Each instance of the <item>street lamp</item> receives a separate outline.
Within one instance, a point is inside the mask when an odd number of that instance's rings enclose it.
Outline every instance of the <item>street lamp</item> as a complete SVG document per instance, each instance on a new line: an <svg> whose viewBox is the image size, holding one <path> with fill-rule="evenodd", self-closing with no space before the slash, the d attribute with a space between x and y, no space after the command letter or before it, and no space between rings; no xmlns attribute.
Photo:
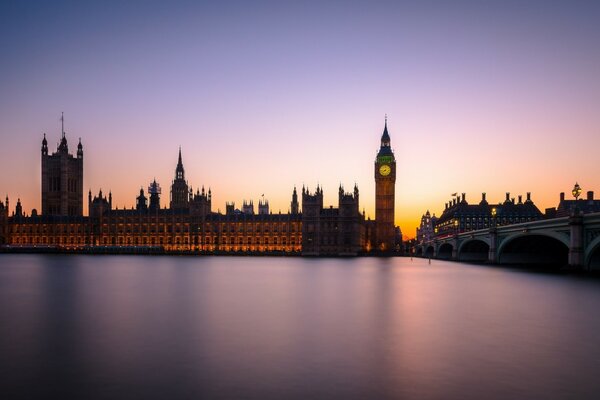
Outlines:
<svg viewBox="0 0 600 400"><path fill-rule="evenodd" d="M457 236L459 232L459 223L458 219L455 219L454 221L454 225Z"/></svg>
<svg viewBox="0 0 600 400"><path fill-rule="evenodd" d="M577 181L573 188L572 193L575 199L575 203L572 208L573 215L574 214L578 214L579 210L578 211L577 201L582 191L582 190Z"/></svg>
<svg viewBox="0 0 600 400"><path fill-rule="evenodd" d="M496 219L497 211L496 207L494 207L491 209L491 213L492 219L493 227L496 227Z"/></svg>
<svg viewBox="0 0 600 400"><path fill-rule="evenodd" d="M578 183L576 182L572 191L572 195L575 197L576 201L580 195L582 191L582 190Z"/></svg>

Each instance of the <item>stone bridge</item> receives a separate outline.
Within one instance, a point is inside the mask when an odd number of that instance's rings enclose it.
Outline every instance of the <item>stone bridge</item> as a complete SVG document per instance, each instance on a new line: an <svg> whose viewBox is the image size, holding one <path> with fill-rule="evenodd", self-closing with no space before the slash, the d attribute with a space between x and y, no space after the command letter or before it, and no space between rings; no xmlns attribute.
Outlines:
<svg viewBox="0 0 600 400"><path fill-rule="evenodd" d="M600 270L600 213L582 215L578 214L567 217L508 225L438 237L432 241L418 244L415 248L415 255L431 258L466 261L486 262L504 264L548 264L588 270Z"/></svg>

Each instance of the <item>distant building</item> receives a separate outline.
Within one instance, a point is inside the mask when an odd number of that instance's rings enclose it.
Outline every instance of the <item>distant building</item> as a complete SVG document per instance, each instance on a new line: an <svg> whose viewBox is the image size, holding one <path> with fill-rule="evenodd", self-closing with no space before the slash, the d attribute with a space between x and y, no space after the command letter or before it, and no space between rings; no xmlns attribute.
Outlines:
<svg viewBox="0 0 600 400"><path fill-rule="evenodd" d="M466 200L466 196L464 192L461 197L454 198L449 202L445 204L445 208L442 214L433 225L435 236L452 234L490 228L493 225L497 226L513 224L532 221L540 219L544 216L530 198L532 194L528 193L524 202L521 195L518 196L518 201L510 197L510 193L506 193L506 197L504 203L492 204L488 204L485 193L482 194L481 201L477 204L469 204Z"/></svg>
<svg viewBox="0 0 600 400"><path fill-rule="evenodd" d="M435 213L432 217L428 209L424 215L423 213L420 223L419 227L416 228L416 238L417 242L428 242L433 239L435 234L434 229L438 219L435 215Z"/></svg>
<svg viewBox="0 0 600 400"><path fill-rule="evenodd" d="M566 200L564 191L560 193L559 203L557 208L547 210L547 215L557 217L565 217L571 215L576 210L580 213L586 214L591 213L600 212L600 199L594 199L594 191L588 191L586 198L582 198L577 200Z"/></svg>

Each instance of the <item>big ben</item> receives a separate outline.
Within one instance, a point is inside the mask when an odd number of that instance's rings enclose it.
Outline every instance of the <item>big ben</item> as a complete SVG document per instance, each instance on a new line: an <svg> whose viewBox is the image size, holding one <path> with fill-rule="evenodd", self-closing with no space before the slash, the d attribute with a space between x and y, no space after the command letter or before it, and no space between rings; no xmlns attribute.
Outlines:
<svg viewBox="0 0 600 400"><path fill-rule="evenodd" d="M390 251L394 249L394 238L395 234L394 223L395 197L396 163L395 158L390 143L390 138L387 128L387 117L386 117L384 129L381 139L381 145L375 161L375 165L376 205L375 217L376 221L375 246L378 251Z"/></svg>

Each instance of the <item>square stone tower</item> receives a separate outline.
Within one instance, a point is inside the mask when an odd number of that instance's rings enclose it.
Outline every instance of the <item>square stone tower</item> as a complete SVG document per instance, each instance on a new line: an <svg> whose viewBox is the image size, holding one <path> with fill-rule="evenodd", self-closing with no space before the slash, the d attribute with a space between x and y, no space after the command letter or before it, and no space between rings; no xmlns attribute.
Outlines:
<svg viewBox="0 0 600 400"><path fill-rule="evenodd" d="M42 215L75 216L83 216L83 150L80 138L76 157L68 153L68 146L64 128L64 118L61 116L62 126L62 137L57 147L57 151L50 155L48 151L48 146L45 134L42 143Z"/></svg>

